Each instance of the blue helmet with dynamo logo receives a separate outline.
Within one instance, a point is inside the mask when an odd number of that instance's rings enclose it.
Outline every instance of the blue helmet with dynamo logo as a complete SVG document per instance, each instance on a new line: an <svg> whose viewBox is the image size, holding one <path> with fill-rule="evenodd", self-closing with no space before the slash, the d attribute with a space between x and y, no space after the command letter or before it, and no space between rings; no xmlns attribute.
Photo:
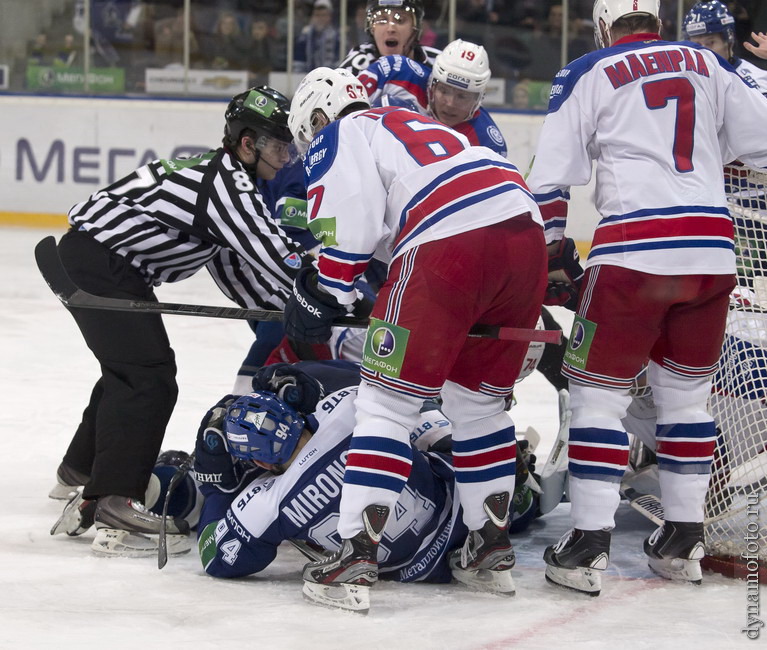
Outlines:
<svg viewBox="0 0 767 650"><path fill-rule="evenodd" d="M231 404L224 419L224 430L231 455L242 460L251 461L255 460L272 464L283 464L290 460L306 425L305 418L273 393L264 391L251 393L240 397Z"/></svg>
<svg viewBox="0 0 767 650"><path fill-rule="evenodd" d="M683 31L687 38L717 33L722 34L728 44L733 45L735 40L734 19L728 10L726 5L718 0L708 0L694 5L686 15L683 22Z"/></svg>

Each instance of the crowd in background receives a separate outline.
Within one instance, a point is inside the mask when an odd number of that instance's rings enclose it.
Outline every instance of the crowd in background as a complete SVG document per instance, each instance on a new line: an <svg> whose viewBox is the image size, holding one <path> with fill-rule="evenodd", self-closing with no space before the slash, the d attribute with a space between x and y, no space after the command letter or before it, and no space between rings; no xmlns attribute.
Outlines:
<svg viewBox="0 0 767 650"><path fill-rule="evenodd" d="M288 70L289 61L293 72L301 74L320 66L334 66L350 50L369 40L365 31L365 0L349 1L344 39L340 33L339 0L297 0L294 4L293 57L288 56L288 3L275 0L220 0L191 2L189 49L189 66L195 70L248 70L250 85L269 83L269 72ZM457 0L455 37L485 45L492 63L493 77L507 79L505 103L514 109L545 108L549 83L562 64L563 7L560 0ZM144 93L144 71L148 68L172 68L184 65L184 0L91 0L91 67L124 68L126 76L125 92ZM28 65L83 68L84 0L72 2L72 17L33 37L28 46ZM569 15L566 60L572 60L594 49L591 0L571 0L568 4ZM740 44L753 31L767 30L767 8L755 0L743 0L727 3L736 21L736 56L754 61ZM441 49L450 41L448 0L426 0L422 44ZM665 2L662 9L665 36L676 39L677 3ZM684 0L685 11L694 2Z"/></svg>

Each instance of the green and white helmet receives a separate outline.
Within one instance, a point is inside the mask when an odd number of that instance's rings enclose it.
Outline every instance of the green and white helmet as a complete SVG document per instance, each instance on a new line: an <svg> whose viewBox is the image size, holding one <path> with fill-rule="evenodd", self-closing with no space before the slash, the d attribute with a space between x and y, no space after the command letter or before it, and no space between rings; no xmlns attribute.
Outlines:
<svg viewBox="0 0 767 650"><path fill-rule="evenodd" d="M290 103L288 99L279 92L267 86L259 86L248 90L233 97L228 106L225 115L226 121L224 139L224 144L231 147L236 146L244 129L251 129L259 136L265 135L287 143L292 142L292 136L288 124Z"/></svg>

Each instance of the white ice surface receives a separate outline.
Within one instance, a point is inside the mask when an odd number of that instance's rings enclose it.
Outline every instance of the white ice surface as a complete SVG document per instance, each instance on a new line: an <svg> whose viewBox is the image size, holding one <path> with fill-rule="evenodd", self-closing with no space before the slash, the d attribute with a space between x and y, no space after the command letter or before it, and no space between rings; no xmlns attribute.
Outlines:
<svg viewBox="0 0 767 650"><path fill-rule="evenodd" d="M33 247L47 232L43 230L0 228L0 263L2 267L0 334L0 391L3 407L0 422L0 494L4 495L0 517L0 648L102 648L106 650L185 647L210 648L338 648L423 649L556 648L735 648L751 644L740 631L746 622L746 584L706 573L703 587L673 584L652 576L640 548L653 525L622 503L612 546L612 564L604 578L602 595L595 599L550 587L543 578L542 551L568 529L568 505L562 504L514 540L518 558L515 574L518 595L509 599L470 592L456 585L406 585L386 582L373 588L371 614L365 617L322 609L302 601L300 589L301 556L289 546L281 549L276 561L260 576L232 581L211 579L203 573L196 553L174 558L159 572L155 559L102 559L90 554L91 532L80 538L48 535L63 506L46 496L97 375L97 366L70 316L44 284L34 264ZM252 338L245 322L168 315L164 318L178 359L180 395L163 447L191 450L198 422L208 407L230 389L237 368ZM557 430L556 393L539 373L535 373L518 388L518 404L513 410L519 431L533 425L543 437L538 454L542 465ZM228 304L205 274L157 290L162 301ZM567 328L572 320L565 311L555 310Z"/></svg>

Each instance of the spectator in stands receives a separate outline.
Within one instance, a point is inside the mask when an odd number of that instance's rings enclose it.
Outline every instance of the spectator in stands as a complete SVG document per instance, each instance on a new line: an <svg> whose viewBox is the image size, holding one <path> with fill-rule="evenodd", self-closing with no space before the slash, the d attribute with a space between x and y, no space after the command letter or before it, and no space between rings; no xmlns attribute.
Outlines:
<svg viewBox="0 0 767 650"><path fill-rule="evenodd" d="M154 52L155 56L155 65L159 67L177 66L183 64L184 48L184 21L183 10L179 9L174 16L159 20L155 26ZM198 60L199 54L199 46L194 32L190 31L189 35L190 41L189 46L190 56L193 62Z"/></svg>
<svg viewBox="0 0 767 650"><path fill-rule="evenodd" d="M301 32L296 43L294 58L294 72L300 72L304 73L318 67L333 67L339 59L339 35L338 30L333 23L333 7L330 0L315 0L312 7L309 23Z"/></svg>
<svg viewBox="0 0 767 650"><path fill-rule="evenodd" d="M270 33L271 27L266 19L257 17L251 22L249 38L246 48L248 69L253 77L250 86L260 85L267 82L268 73L274 68L273 49L273 34Z"/></svg>
<svg viewBox="0 0 767 650"><path fill-rule="evenodd" d="M205 38L203 45L203 53L206 58L206 65L212 69L223 70L240 70L246 68L246 61L249 56L245 39L236 14L228 10L222 10L218 15L213 33Z"/></svg>
<svg viewBox="0 0 767 650"><path fill-rule="evenodd" d="M69 33L64 35L61 46L55 55L53 61L54 66L61 67L67 67L78 66L82 64L81 59L81 46L73 34Z"/></svg>
<svg viewBox="0 0 767 650"><path fill-rule="evenodd" d="M48 38L46 33L42 32L36 35L31 45L27 59L29 64L34 65L47 65L51 63L52 55L51 49L48 42Z"/></svg>
<svg viewBox="0 0 767 650"><path fill-rule="evenodd" d="M546 21L542 23L536 23L527 42L528 49L532 54L529 65L524 69L524 76L538 80L551 81L561 67L561 49L563 22L563 9L561 3L550 5ZM585 39L579 36L569 39L568 45L567 60L572 61L593 49Z"/></svg>

